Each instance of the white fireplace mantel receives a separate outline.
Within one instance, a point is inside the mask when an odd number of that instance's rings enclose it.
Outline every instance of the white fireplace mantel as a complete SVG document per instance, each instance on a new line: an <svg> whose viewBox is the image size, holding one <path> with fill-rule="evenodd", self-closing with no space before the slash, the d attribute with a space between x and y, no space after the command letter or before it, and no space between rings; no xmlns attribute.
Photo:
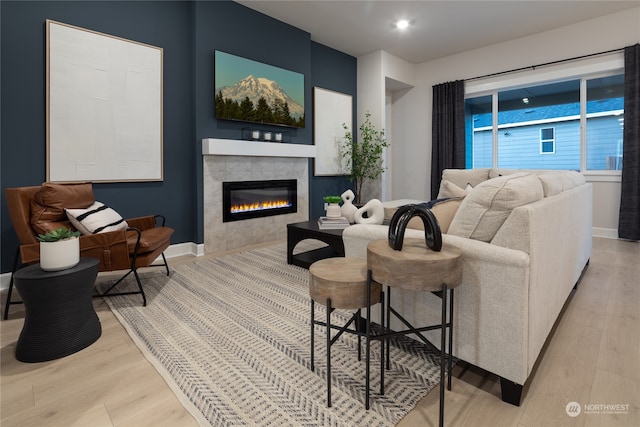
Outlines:
<svg viewBox="0 0 640 427"><path fill-rule="evenodd" d="M255 141L206 138L202 140L202 151L203 155L218 155L241 156L272 157L285 157L316 158L316 145L311 145L280 143L272 143Z"/></svg>

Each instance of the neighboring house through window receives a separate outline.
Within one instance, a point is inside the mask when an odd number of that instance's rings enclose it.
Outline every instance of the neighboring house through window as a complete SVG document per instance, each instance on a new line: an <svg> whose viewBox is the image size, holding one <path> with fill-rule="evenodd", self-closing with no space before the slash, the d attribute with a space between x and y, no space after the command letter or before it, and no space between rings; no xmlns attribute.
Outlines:
<svg viewBox="0 0 640 427"><path fill-rule="evenodd" d="M466 94L467 168L493 167L515 169L560 169L603 174L619 174L622 167L622 137L624 121L624 75L619 68L602 71L608 64L598 67L601 71L576 77L570 70L566 73L574 75L563 80L555 71L553 83L543 78L529 77L527 83L510 86L514 81L495 82L484 86L492 86L491 90L479 90L483 85L477 84Z"/></svg>

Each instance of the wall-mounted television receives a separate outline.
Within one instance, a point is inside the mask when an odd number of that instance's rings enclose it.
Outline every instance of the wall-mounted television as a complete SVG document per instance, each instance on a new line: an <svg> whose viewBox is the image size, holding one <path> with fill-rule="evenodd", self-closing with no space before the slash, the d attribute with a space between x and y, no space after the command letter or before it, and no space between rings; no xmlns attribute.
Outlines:
<svg viewBox="0 0 640 427"><path fill-rule="evenodd" d="M305 128L304 99L304 75L299 73L215 50L215 118L220 119L241 121L301 128Z"/></svg>

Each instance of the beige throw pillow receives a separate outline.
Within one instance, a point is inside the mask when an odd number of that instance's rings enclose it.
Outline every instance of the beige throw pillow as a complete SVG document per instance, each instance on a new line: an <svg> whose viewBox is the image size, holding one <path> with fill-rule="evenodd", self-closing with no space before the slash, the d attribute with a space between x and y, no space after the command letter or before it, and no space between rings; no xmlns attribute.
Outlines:
<svg viewBox="0 0 640 427"><path fill-rule="evenodd" d="M490 178L489 176L490 170L489 168L481 168L477 169L444 169L442 173L442 181L446 180L453 183L459 187L464 189L469 184L474 187Z"/></svg>
<svg viewBox="0 0 640 427"><path fill-rule="evenodd" d="M393 215L397 210L401 206L412 204L419 204L424 202L423 200L409 199L398 199L390 201L383 202L384 212L385 212L384 216L384 220L390 221Z"/></svg>
<svg viewBox="0 0 640 427"><path fill-rule="evenodd" d="M469 184L464 188L462 188L452 182L447 180L442 180L439 192L437 199L452 198L461 198L467 196L467 190L474 187Z"/></svg>
<svg viewBox="0 0 640 427"><path fill-rule="evenodd" d="M437 203L430 209L438 221L442 233L447 233L452 220L460 206L463 198L457 198L453 199L448 199ZM407 228L422 230L424 230L424 222L418 217L413 217L407 225Z"/></svg>
<svg viewBox="0 0 640 427"><path fill-rule="evenodd" d="M484 181L474 188L462 202L448 229L448 233L457 236L490 242L514 208L534 202L543 198L543 187L537 176L529 173L515 173Z"/></svg>

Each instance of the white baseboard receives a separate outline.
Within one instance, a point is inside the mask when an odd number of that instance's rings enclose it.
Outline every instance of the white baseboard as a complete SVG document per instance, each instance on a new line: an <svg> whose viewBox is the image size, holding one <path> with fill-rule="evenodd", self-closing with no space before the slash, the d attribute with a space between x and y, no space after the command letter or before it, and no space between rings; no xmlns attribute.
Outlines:
<svg viewBox="0 0 640 427"><path fill-rule="evenodd" d="M199 257L204 255L204 244L198 244L191 242L187 242L185 243L175 244L170 246L164 253L167 258L173 258L181 256L190 255Z"/></svg>
<svg viewBox="0 0 640 427"><path fill-rule="evenodd" d="M198 244L190 242L171 245L164 253L167 259L190 255L199 257L204 255L204 244ZM10 282L11 272L0 274L0 292L8 289ZM161 258L160 260L156 262L162 262Z"/></svg>
<svg viewBox="0 0 640 427"><path fill-rule="evenodd" d="M614 239L618 239L618 230L616 229L593 227L592 229L592 233L593 237L607 238Z"/></svg>

